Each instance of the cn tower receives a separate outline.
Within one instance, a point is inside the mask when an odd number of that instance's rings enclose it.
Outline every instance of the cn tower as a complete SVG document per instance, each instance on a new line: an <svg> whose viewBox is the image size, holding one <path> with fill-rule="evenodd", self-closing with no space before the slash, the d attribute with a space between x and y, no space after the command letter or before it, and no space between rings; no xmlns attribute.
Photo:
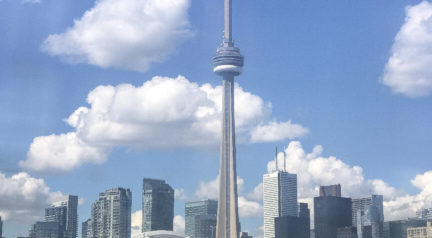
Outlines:
<svg viewBox="0 0 432 238"><path fill-rule="evenodd" d="M222 132L220 152L219 186L218 205L216 233L216 238L238 238L240 230L238 211L237 183L236 166L235 130L234 109L234 77L241 74L244 60L243 56L240 53L239 48L235 47L232 37L232 0L225 0L224 13L224 36L222 44L218 47L216 55L211 59L214 67L214 71L217 75L222 76L223 82L222 113Z"/></svg>

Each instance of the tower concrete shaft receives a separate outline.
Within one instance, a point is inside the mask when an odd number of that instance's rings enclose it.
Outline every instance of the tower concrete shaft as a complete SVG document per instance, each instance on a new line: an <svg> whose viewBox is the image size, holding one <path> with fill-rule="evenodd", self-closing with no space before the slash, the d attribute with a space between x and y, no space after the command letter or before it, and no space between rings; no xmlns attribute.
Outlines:
<svg viewBox="0 0 432 238"><path fill-rule="evenodd" d="M216 55L212 59L215 73L223 77L222 120L222 132L220 152L219 189L219 194L217 218L216 238L238 238L240 230L238 211L236 160L235 135L234 102L234 77L241 74L244 60L238 48L234 47L234 43L232 39L232 9L231 11L232 0L225 0L225 24L224 39L222 45L218 47Z"/></svg>

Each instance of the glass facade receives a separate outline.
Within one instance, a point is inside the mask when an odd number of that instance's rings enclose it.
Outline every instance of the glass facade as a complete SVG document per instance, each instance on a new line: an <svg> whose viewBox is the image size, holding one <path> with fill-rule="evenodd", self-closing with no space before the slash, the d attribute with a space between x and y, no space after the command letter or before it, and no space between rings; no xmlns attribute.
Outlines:
<svg viewBox="0 0 432 238"><path fill-rule="evenodd" d="M215 238L217 211L218 204L217 201L211 200L205 200L203 201L189 202L185 204L185 234L193 238Z"/></svg>
<svg viewBox="0 0 432 238"><path fill-rule="evenodd" d="M61 234L63 238L77 238L78 226L78 214L77 210L78 206L78 196L68 195L66 199L62 201L57 202L53 204L48 208L45 209L45 222L57 222L60 228L62 234Z"/></svg>
<svg viewBox="0 0 432 238"><path fill-rule="evenodd" d="M337 237L337 229L339 228L351 226L352 215L351 204L351 198L336 197L332 196L325 197L314 197L314 207L315 229L315 238L333 238Z"/></svg>
<svg viewBox="0 0 432 238"><path fill-rule="evenodd" d="M143 200L142 209L143 213L142 224L142 231L145 232L161 230L173 231L174 205L174 190L170 185L166 184L164 180L162 180L143 178Z"/></svg>

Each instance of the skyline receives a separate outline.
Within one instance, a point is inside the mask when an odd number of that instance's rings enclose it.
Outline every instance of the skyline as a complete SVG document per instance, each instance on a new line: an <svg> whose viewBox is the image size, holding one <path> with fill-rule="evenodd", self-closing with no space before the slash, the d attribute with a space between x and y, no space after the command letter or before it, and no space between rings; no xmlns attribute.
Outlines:
<svg viewBox="0 0 432 238"><path fill-rule="evenodd" d="M143 177L163 178L177 190L175 216L183 216L182 207L184 200L199 198L214 198L216 193L206 188L213 188L217 176L219 128L221 89L208 61L220 41L223 3L179 0L172 1L132 0L123 1L103 0L98 2L72 1L57 2L53 0L25 1L2 0L0 4L0 34L4 35L0 49L0 109L0 182L13 189L0 193L0 215L34 220L40 208L60 194L76 194L81 198L79 210L85 211L97 197L97 191L119 186L131 188L133 196L132 212L140 211L139 182ZM245 73L239 78L236 93L238 144L239 203L242 226L256 236L263 218L258 215L263 203L256 195L260 193L261 175L272 165L274 146L286 146L288 172L298 174L300 201L314 193L316 186L341 183L344 196L362 195L378 189L383 194L387 211L395 209L394 216L402 216L423 205L432 205L430 153L431 147L430 77L426 65L432 54L424 44L430 42L428 32L432 9L431 3L418 1L397 1L390 3L310 3L277 1L273 8L259 1L248 4L234 1L236 39L247 59ZM420 75L426 84L412 88L412 75ZM393 67L394 62L409 62L414 56L418 64ZM28 180L32 184L26 194L20 190ZM110 23L124 28L116 28L117 34L110 30ZM151 101L144 95L157 95L159 100ZM15 210L24 209L25 216L16 216ZM149 14L142 17L136 9L145 10ZM148 35L154 24L162 27ZM61 150L64 143L75 150ZM399 67L407 70L402 75L396 71ZM399 209L405 204L410 204L410 210ZM117 178L110 177L114 172L124 176ZM73 36L87 33L81 40ZM66 42L67 50L57 43ZM109 15L112 22L103 24ZM80 223L89 215L82 214ZM9 204L10 199L20 204ZM245 214L246 207L253 211ZM30 201L28 193L36 199ZM423 26L417 23L424 18ZM56 154L65 159L59 161Z"/></svg>

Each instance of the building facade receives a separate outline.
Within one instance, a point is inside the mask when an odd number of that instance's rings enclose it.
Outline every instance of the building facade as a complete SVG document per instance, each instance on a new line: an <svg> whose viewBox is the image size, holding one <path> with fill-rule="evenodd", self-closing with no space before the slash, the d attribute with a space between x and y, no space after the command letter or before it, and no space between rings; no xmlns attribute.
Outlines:
<svg viewBox="0 0 432 238"><path fill-rule="evenodd" d="M413 228L415 227L409 228L407 228L407 238L432 238L432 224L429 220L426 227L419 227Z"/></svg>
<svg viewBox="0 0 432 238"><path fill-rule="evenodd" d="M416 218L423 219L432 220L432 208L429 208L425 209L421 209L417 211L416 212Z"/></svg>
<svg viewBox="0 0 432 238"><path fill-rule="evenodd" d="M45 209L45 222L57 222L59 225L62 234L60 235L64 238L77 238L78 228L78 197L73 195L68 195L65 199L52 204L51 206Z"/></svg>
<svg viewBox="0 0 432 238"><path fill-rule="evenodd" d="M62 236L62 231L60 226L59 223L55 222L36 222L32 227L29 233L29 237L32 238L61 238Z"/></svg>
<svg viewBox="0 0 432 238"><path fill-rule="evenodd" d="M338 228L337 231L337 238L357 238L357 229L356 227L348 226L350 227L346 227Z"/></svg>
<svg viewBox="0 0 432 238"><path fill-rule="evenodd" d="M336 197L332 196L325 197L314 197L314 207L315 229L315 238L333 238L337 237L337 229L339 228L351 226L352 215L351 204L351 198Z"/></svg>
<svg viewBox="0 0 432 238"><path fill-rule="evenodd" d="M424 227L426 227L426 220L422 219L407 219L403 220L398 220L394 221L384 222L384 234L383 238L406 238L408 237L407 232L409 228Z"/></svg>
<svg viewBox="0 0 432 238"><path fill-rule="evenodd" d="M142 196L143 200L142 209L142 231L147 232L160 230L173 231L174 205L174 192L173 188L162 180L143 178L143 189Z"/></svg>
<svg viewBox="0 0 432 238"><path fill-rule="evenodd" d="M263 199L264 221L264 238L275 238L275 217L287 216L298 217L297 189L297 174L291 174L285 171L275 171L275 172L263 175Z"/></svg>
<svg viewBox="0 0 432 238"><path fill-rule="evenodd" d="M216 227L217 209L218 205L217 201L213 200L206 200L202 201L190 202L185 203L185 234L193 238L215 238L216 234Z"/></svg>
<svg viewBox="0 0 432 238"><path fill-rule="evenodd" d="M92 204L91 219L91 238L131 238L131 211L132 195L129 189L119 188L113 188L99 194L99 199Z"/></svg>
<svg viewBox="0 0 432 238"><path fill-rule="evenodd" d="M92 232L92 226L91 219L89 219L84 222L82 222L82 229L81 238L91 238L93 237Z"/></svg>
<svg viewBox="0 0 432 238"><path fill-rule="evenodd" d="M275 222L275 238L310 238L310 220L304 217L290 216L281 216L279 217L274 218Z"/></svg>
<svg viewBox="0 0 432 238"><path fill-rule="evenodd" d="M330 196L341 197L341 185L339 184L335 184L337 185L320 186L319 191L319 196L321 197Z"/></svg>
<svg viewBox="0 0 432 238"><path fill-rule="evenodd" d="M360 198L352 198L352 215L353 213L352 222L352 226L357 227L358 238L364 238L363 231L364 230L363 226L371 226L372 232L371 230L372 238L381 238L383 235L383 224L384 220L383 203L383 195L371 195L371 196Z"/></svg>

